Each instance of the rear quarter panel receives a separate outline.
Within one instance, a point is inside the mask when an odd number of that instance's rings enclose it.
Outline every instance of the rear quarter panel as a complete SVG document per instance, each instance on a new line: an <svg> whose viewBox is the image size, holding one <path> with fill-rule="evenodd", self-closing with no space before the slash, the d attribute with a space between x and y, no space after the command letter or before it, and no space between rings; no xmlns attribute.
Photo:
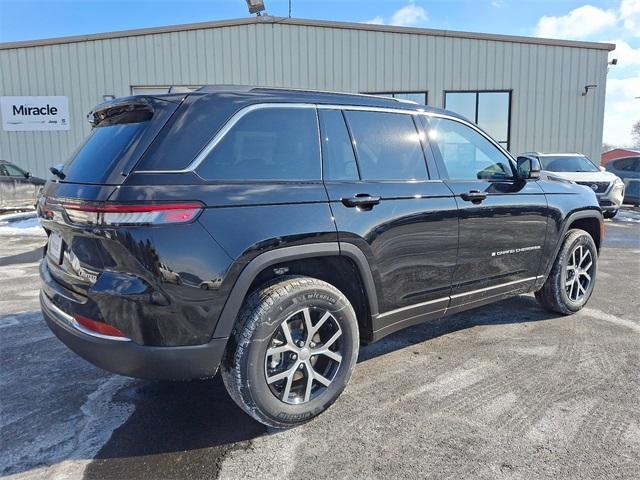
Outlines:
<svg viewBox="0 0 640 480"><path fill-rule="evenodd" d="M148 201L200 201L206 206L196 222L202 231L188 233L206 237L200 241L177 233L171 239L168 232L159 239L141 230L134 242L148 249L150 254L158 257L157 263L171 265L171 271L178 272L181 278L194 278L200 281L213 281L206 293L206 301L211 306L206 310L208 335L212 335L222 308L243 268L259 254L278 248L314 243L337 242L337 233L323 184L319 182L272 182L225 184L207 183L197 179L194 174L156 175L133 174L124 185L115 190L110 200L121 202ZM184 281L182 288L189 288ZM191 286L197 288L196 281Z"/></svg>

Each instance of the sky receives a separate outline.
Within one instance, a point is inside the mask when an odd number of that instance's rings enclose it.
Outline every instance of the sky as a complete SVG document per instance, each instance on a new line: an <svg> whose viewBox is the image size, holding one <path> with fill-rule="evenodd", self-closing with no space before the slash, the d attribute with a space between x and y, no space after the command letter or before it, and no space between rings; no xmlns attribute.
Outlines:
<svg viewBox="0 0 640 480"><path fill-rule="evenodd" d="M292 17L431 28L616 43L618 47L609 57L618 59L618 65L609 68L603 142L618 146L631 145L631 127L640 117L640 86L640 0L359 0L292 0ZM245 0L0 0L0 42L26 40L243 17L248 15ZM268 13L275 16L288 16L289 0L265 0Z"/></svg>

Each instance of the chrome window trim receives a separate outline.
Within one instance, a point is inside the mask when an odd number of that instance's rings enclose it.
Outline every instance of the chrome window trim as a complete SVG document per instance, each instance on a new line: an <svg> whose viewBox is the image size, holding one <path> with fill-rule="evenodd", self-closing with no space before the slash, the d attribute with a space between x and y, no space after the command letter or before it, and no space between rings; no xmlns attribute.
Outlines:
<svg viewBox="0 0 640 480"><path fill-rule="evenodd" d="M437 112L428 112L421 108L413 110L384 107L378 107L354 105L299 103L265 103L250 104L236 112L223 126L209 143L202 149L191 163L183 169L165 170L135 170L131 173L146 174L178 174L194 172L231 129L246 115L257 110L271 108L296 108L329 109L348 111L366 111L386 113L394 113L417 116L421 115L452 120L473 129L493 145L515 166L515 161L509 152L474 124L457 117Z"/></svg>

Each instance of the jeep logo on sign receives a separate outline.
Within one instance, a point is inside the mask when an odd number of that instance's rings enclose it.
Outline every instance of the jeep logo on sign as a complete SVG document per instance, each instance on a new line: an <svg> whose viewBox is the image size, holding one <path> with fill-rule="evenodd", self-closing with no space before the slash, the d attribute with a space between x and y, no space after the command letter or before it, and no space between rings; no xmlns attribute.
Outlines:
<svg viewBox="0 0 640 480"><path fill-rule="evenodd" d="M70 130L68 96L28 96L26 97L0 97L0 106L4 131L35 131Z"/></svg>

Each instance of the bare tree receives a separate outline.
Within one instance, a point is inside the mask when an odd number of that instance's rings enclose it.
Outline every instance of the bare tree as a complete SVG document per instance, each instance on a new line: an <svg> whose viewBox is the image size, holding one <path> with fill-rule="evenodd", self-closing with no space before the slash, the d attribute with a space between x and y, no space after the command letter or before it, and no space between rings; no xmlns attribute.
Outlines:
<svg viewBox="0 0 640 480"><path fill-rule="evenodd" d="M636 121L638 122L635 122L631 129L632 143L633 148L640 148L640 120Z"/></svg>
<svg viewBox="0 0 640 480"><path fill-rule="evenodd" d="M601 153L604 153L612 150L618 148L616 145L611 144L604 142L603 142L602 146Z"/></svg>

